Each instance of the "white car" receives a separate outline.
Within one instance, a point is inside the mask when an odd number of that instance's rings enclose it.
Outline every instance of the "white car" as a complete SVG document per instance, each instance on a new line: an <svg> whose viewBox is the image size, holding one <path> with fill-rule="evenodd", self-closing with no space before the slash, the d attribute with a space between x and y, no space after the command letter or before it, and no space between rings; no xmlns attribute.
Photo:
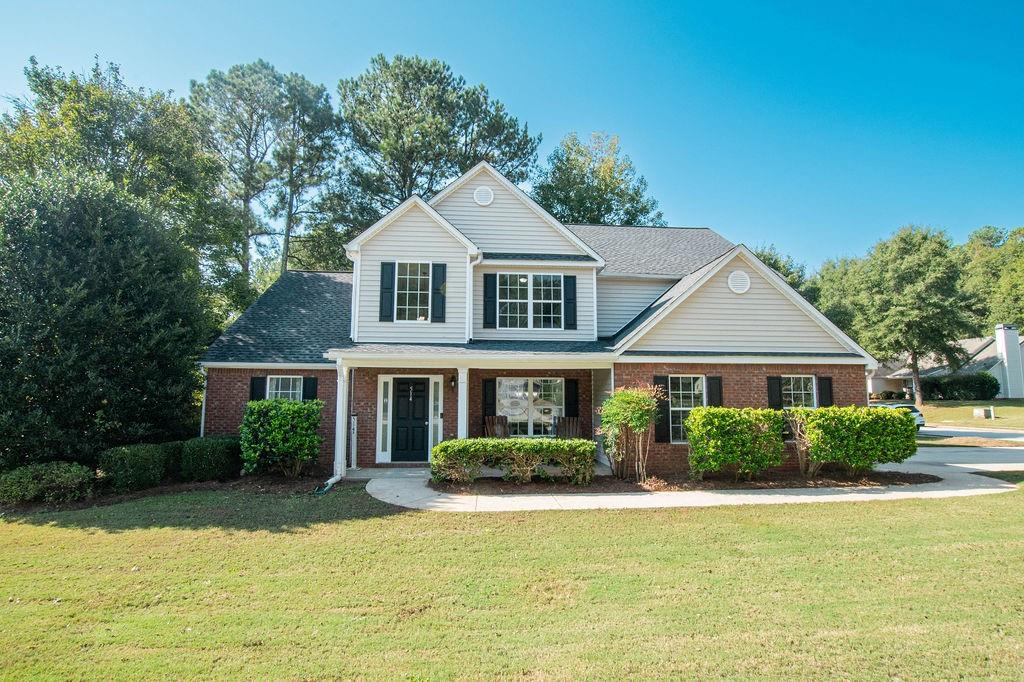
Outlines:
<svg viewBox="0 0 1024 682"><path fill-rule="evenodd" d="M925 420L923 415L918 408L914 404L904 403L897 403L895 404L876 404L875 407L880 407L892 409L904 409L912 413L915 419L918 431L925 425Z"/></svg>

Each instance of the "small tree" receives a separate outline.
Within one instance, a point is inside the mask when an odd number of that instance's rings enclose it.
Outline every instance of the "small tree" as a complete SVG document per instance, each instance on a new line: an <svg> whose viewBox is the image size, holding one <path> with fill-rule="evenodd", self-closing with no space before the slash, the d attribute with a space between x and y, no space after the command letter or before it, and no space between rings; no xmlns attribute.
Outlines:
<svg viewBox="0 0 1024 682"><path fill-rule="evenodd" d="M643 484L647 479L647 466L653 426L658 416L658 401L665 399L664 393L660 387L648 385L615 390L602 404L600 433L605 436L605 448L615 475L621 478L625 476L628 459L633 459L636 479Z"/></svg>

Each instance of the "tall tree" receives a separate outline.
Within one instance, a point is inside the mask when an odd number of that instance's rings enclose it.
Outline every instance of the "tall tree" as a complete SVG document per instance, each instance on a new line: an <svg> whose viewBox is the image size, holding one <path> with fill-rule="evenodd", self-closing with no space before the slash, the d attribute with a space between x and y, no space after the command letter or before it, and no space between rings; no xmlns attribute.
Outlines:
<svg viewBox="0 0 1024 682"><path fill-rule="evenodd" d="M963 287L977 297L983 306L983 312L978 321L978 333L990 333L996 323L1024 323L1024 306L1020 294L1024 284L1022 277L1024 257L1024 227L1008 232L997 227L987 226L974 231L969 237L966 243L955 248L964 265Z"/></svg>
<svg viewBox="0 0 1024 682"><path fill-rule="evenodd" d="M231 303L240 310L248 305L255 293L251 283L251 266L254 248L264 245L271 231L260 209L267 200L275 177L273 153L282 125L286 101L283 76L269 63L259 60L253 63L232 66L226 72L211 70L205 82L191 82L190 104L208 133L208 144L221 160L226 170L222 190L233 205L235 219L230 224L229 245L211 256L223 263L227 261L238 268L228 267L224 277L237 280L229 286L235 299Z"/></svg>
<svg viewBox="0 0 1024 682"><path fill-rule="evenodd" d="M339 81L340 111L351 152L346 175L352 189L337 204L337 224L364 229L413 194L429 197L455 177L485 159L514 182L525 181L534 169L540 136L532 137L526 124L520 124L499 101L491 99L484 85L470 87L443 62L399 55L390 60L381 54L372 59L369 69L358 77Z"/></svg>
<svg viewBox="0 0 1024 682"><path fill-rule="evenodd" d="M765 244L752 249L760 260L780 274L790 286L799 291L803 288L806 281L806 266L788 255L781 253L774 244Z"/></svg>
<svg viewBox="0 0 1024 682"><path fill-rule="evenodd" d="M825 261L815 273L805 281L800 292L823 313L833 323L852 337L858 340L859 332L856 322L859 307L857 302L863 291L863 280L862 271L865 261L855 258L844 258Z"/></svg>
<svg viewBox="0 0 1024 682"><path fill-rule="evenodd" d="M560 221L567 223L589 223L619 225L665 225L665 220L656 200L648 194L647 183L643 176L638 174L629 157L621 152L619 137L593 132L589 144L583 143L575 133L569 133L548 158L548 167L544 169L533 189L533 198Z"/></svg>
<svg viewBox="0 0 1024 682"><path fill-rule="evenodd" d="M292 73L284 77L285 103L277 145L273 153L276 195L271 215L283 221L280 261L282 273L288 269L291 239L316 208L316 199L332 177L339 154L339 120L334 112L326 88L312 83L300 75Z"/></svg>
<svg viewBox="0 0 1024 682"><path fill-rule="evenodd" d="M857 323L860 339L867 349L883 361L905 354L911 367L916 403L923 404L919 366L925 358L936 357L955 365L963 361L963 349L955 342L973 333L980 305L975 297L960 286L963 272L960 259L955 256L951 242L945 234L928 228L909 226L900 230L891 238L877 243L870 252L862 272L863 286Z"/></svg>

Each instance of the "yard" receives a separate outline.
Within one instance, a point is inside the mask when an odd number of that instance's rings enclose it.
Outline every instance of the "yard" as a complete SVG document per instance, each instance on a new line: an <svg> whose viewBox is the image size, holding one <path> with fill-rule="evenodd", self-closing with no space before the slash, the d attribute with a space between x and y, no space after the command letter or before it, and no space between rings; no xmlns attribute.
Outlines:
<svg viewBox="0 0 1024 682"><path fill-rule="evenodd" d="M976 401L942 401L925 403L922 410L927 424L933 426L965 426L983 428L1005 428L1024 429L1024 400L1016 399L1012 400ZM975 419L972 415L973 409L977 407L995 406L996 420Z"/></svg>
<svg viewBox="0 0 1024 682"><path fill-rule="evenodd" d="M1024 491L974 498L893 502L609 512L551 512L493 515L404 512L375 501L353 483L320 498L305 495L213 490L176 493L76 511L5 517L0 528L0 677L214 677L218 678L401 677L730 677L819 678L1018 677L1024 657Z"/></svg>

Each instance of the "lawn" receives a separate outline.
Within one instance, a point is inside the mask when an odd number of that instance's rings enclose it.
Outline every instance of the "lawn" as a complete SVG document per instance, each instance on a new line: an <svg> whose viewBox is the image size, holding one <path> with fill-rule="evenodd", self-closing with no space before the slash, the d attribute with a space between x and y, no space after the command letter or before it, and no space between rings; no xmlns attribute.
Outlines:
<svg viewBox="0 0 1024 682"><path fill-rule="evenodd" d="M212 490L170 494L90 509L5 518L0 523L0 678L262 678L266 677L477 678L498 676L539 678L708 677L826 678L1018 677L1024 661L1024 491L980 497L891 502L628 511L548 512L486 515L399 511L371 498L353 484L323 496Z"/></svg>
<svg viewBox="0 0 1024 682"><path fill-rule="evenodd" d="M1024 400L1016 399L1012 400L976 401L942 401L925 403L922 410L927 424L931 426L968 426L982 428L1003 428L1024 429ZM995 406L996 420L977 419L972 416L973 408Z"/></svg>

